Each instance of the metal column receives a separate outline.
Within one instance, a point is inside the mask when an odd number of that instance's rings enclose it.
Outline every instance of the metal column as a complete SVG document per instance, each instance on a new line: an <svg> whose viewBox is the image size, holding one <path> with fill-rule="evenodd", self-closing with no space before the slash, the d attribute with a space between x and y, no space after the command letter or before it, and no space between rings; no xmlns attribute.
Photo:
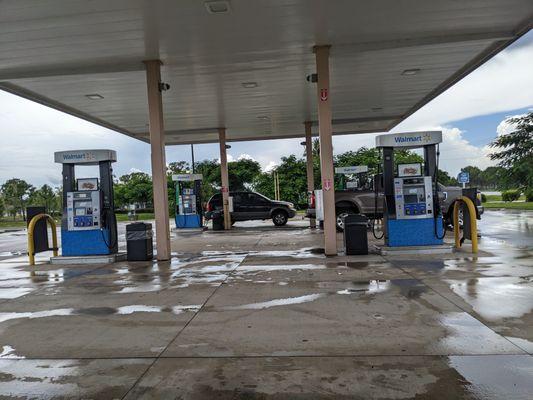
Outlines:
<svg viewBox="0 0 533 400"><path fill-rule="evenodd" d="M118 236L116 218L114 206L113 172L111 161L99 162L100 188L103 193L103 203L101 206L106 227L109 228L109 241L111 253L118 253Z"/></svg>
<svg viewBox="0 0 533 400"><path fill-rule="evenodd" d="M161 92L160 85L161 81L160 70L161 61L157 60L144 61L146 67L149 120L150 141L151 149L151 161L153 185L153 192L156 232L157 260L170 260L170 247L169 213L168 206L168 193L166 173L165 143L163 119L163 113Z"/></svg>
<svg viewBox="0 0 533 400"><path fill-rule="evenodd" d="M307 190L312 194L314 191L314 180L313 157L313 150L312 137L311 122L306 120L305 125L305 135L306 162L307 184ZM316 218L310 218L310 228L316 228Z"/></svg>
<svg viewBox="0 0 533 400"><path fill-rule="evenodd" d="M329 76L329 52L330 46L315 46L314 50L316 58L316 66L318 78L317 85L318 118L319 122L320 154L321 175L323 194L324 224L325 250L326 255L337 255L335 202L334 185L333 151L332 142L332 119L330 99Z"/></svg>

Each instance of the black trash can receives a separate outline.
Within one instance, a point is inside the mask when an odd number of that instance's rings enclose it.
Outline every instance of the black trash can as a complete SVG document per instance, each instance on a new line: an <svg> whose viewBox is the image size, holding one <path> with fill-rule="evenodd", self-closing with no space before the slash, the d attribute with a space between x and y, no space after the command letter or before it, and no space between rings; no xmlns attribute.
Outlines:
<svg viewBox="0 0 533 400"><path fill-rule="evenodd" d="M224 230L224 220L223 211L219 210L212 212L212 229L215 230Z"/></svg>
<svg viewBox="0 0 533 400"><path fill-rule="evenodd" d="M33 233L34 247L35 254L36 253L45 251L50 250L49 245L48 236L47 221L45 218L41 218L35 225ZM26 214L27 226L31 222L32 218L39 214L46 214L45 207L41 206L28 206L26 209Z"/></svg>
<svg viewBox="0 0 533 400"><path fill-rule="evenodd" d="M368 219L365 215L359 214L348 214L344 219L344 239L345 255L368 255L368 244L367 231Z"/></svg>
<svg viewBox="0 0 533 400"><path fill-rule="evenodd" d="M127 261L147 261L153 259L153 236L152 225L148 223L139 222L126 225L127 256Z"/></svg>

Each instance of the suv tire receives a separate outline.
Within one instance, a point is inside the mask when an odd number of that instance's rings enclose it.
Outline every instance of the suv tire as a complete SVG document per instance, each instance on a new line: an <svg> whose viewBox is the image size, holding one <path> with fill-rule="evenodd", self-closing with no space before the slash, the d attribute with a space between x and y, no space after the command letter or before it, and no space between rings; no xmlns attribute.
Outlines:
<svg viewBox="0 0 533 400"><path fill-rule="evenodd" d="M359 213L355 211L348 209L342 209L344 210L339 210L336 214L336 230L339 232L343 232L344 230L343 218L348 215L357 214Z"/></svg>
<svg viewBox="0 0 533 400"><path fill-rule="evenodd" d="M275 226L285 226L288 220L288 215L285 211L279 210L277 210L273 212L272 216L272 220Z"/></svg>

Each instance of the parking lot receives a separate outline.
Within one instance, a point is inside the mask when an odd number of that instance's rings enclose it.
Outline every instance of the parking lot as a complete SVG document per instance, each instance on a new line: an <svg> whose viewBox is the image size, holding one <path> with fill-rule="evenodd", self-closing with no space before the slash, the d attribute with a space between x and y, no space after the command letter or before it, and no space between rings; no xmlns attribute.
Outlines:
<svg viewBox="0 0 533 400"><path fill-rule="evenodd" d="M306 227L307 221L293 220L284 228L273 228L270 222L237 224L230 233L208 231L174 235L172 239L173 261L86 266L55 266L42 263L33 268L26 266L26 257L10 257L0 262L0 327L1 361L0 391L2 398L62 397L66 398L281 399L406 398L440 399L457 398L529 398L532 391L533 353L532 213L486 212L481 223L480 253L475 257L467 251L442 256L351 256L323 257L321 232Z"/></svg>

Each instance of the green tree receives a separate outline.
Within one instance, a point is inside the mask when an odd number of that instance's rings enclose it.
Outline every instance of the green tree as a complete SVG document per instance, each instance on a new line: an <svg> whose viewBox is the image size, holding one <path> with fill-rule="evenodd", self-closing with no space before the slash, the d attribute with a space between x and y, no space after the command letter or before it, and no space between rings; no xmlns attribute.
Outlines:
<svg viewBox="0 0 533 400"><path fill-rule="evenodd" d="M507 170L506 184L515 186L521 189L525 189L533 187L533 112L529 112L527 115L520 117L510 119L507 121L515 126L514 130L508 134L502 135L492 141L490 145L496 152L490 154L490 159L499 161L497 165Z"/></svg>
<svg viewBox="0 0 533 400"><path fill-rule="evenodd" d="M257 161L244 158L239 160L228 163L228 170L229 186L231 191L244 190L250 190L255 179L261 172L261 166ZM220 172L220 165L219 170Z"/></svg>
<svg viewBox="0 0 533 400"><path fill-rule="evenodd" d="M219 189L221 184L220 181L220 166L217 160L203 160L203 161L195 163L195 172L203 175L203 179L202 184L202 198L203 202L207 202Z"/></svg>
<svg viewBox="0 0 533 400"><path fill-rule="evenodd" d="M119 177L119 184L115 184L115 200L120 204L127 205L137 203L145 207L153 204L152 195L152 180L149 174L141 172L135 172Z"/></svg>
<svg viewBox="0 0 533 400"><path fill-rule="evenodd" d="M307 203L307 186L306 163L305 159L296 157L294 154L289 156L281 158L281 164L272 171L268 173L264 172L256 176L252 186L254 190L270 198L274 198L274 173L278 174L280 186L280 192L281 200L291 202L300 208L305 207Z"/></svg>
<svg viewBox="0 0 533 400"><path fill-rule="evenodd" d="M4 200L2 196L0 196L0 219L2 219L4 215L5 211L5 205Z"/></svg>
<svg viewBox="0 0 533 400"><path fill-rule="evenodd" d="M55 191L51 186L45 184L32 193L29 202L30 204L44 206L47 213L52 214L59 211L61 200L56 189Z"/></svg>
<svg viewBox="0 0 533 400"><path fill-rule="evenodd" d="M506 172L504 168L496 166L491 166L483 170L481 174L482 175L481 179L483 183L480 187L488 189L505 189L505 176Z"/></svg>
<svg viewBox="0 0 533 400"><path fill-rule="evenodd" d="M2 185L0 190L7 208L14 219L19 212L22 215L24 220L26 219L25 209L27 202L35 188L30 184L23 180L15 178L11 178Z"/></svg>

